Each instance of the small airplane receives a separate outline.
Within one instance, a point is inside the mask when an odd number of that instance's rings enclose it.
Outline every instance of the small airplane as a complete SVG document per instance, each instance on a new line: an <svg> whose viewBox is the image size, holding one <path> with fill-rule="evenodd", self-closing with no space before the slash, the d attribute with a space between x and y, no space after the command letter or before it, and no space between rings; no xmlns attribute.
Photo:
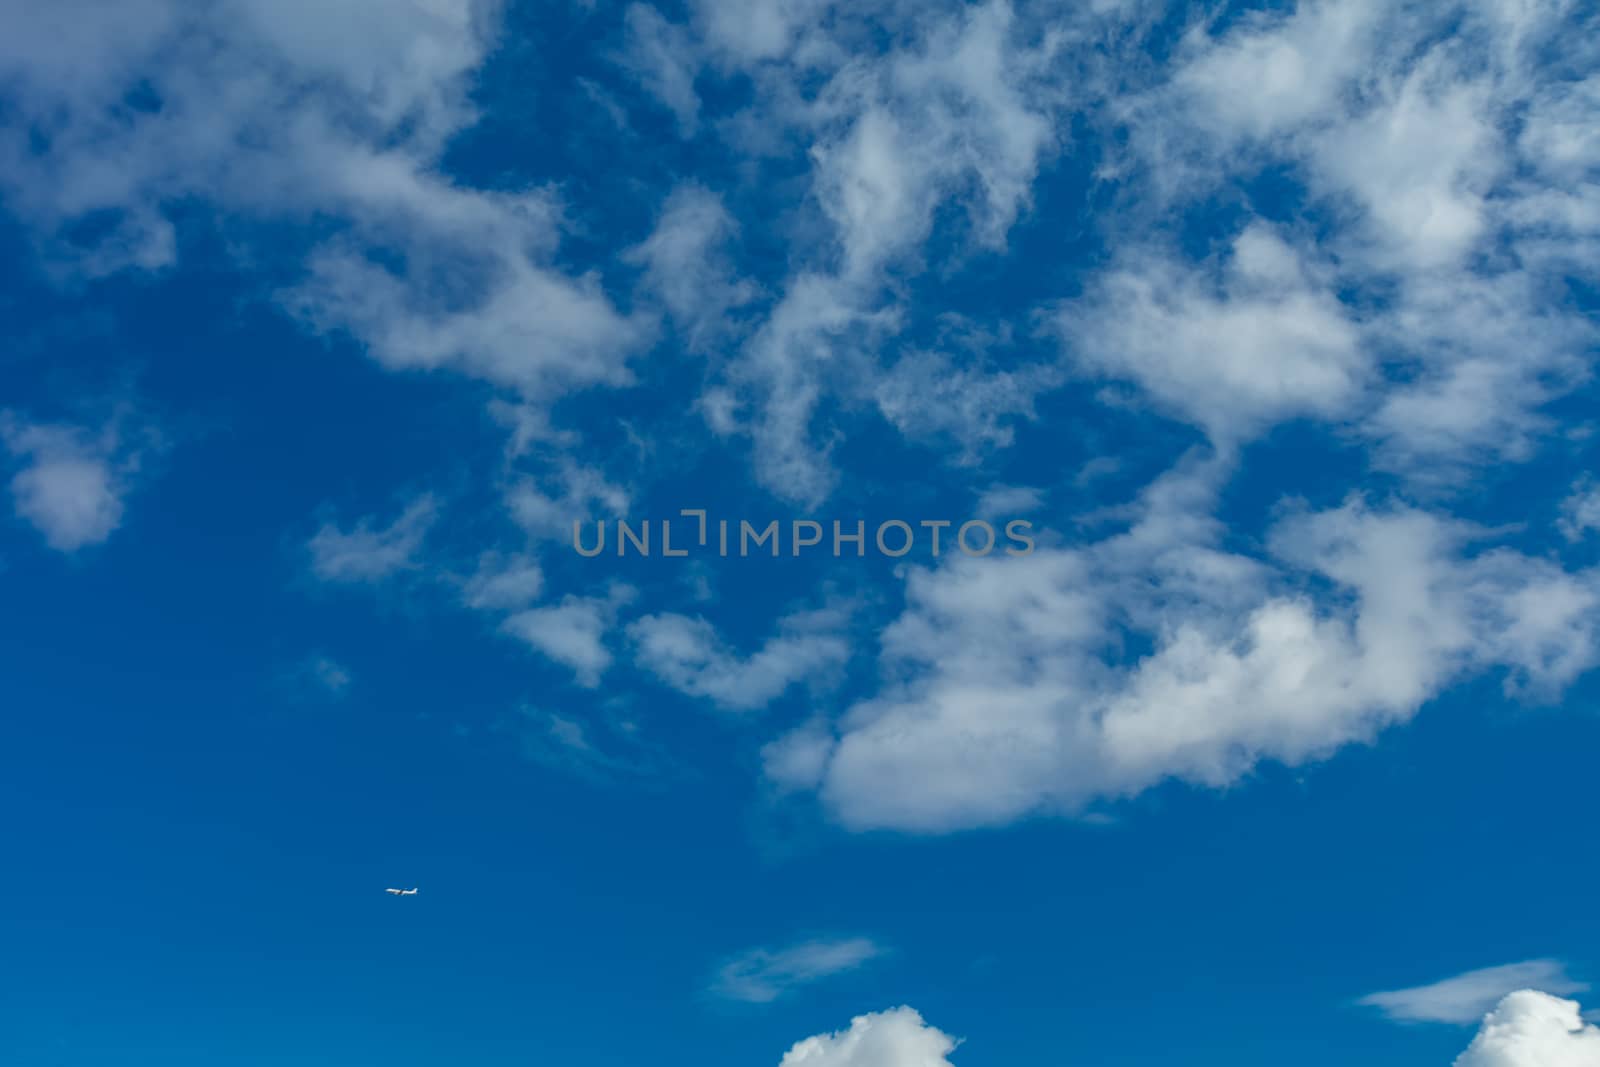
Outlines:
<svg viewBox="0 0 1600 1067"><path fill-rule="evenodd" d="M407 889L387 888L386 892L394 895L401 896L416 895L419 889L415 888Z"/></svg>

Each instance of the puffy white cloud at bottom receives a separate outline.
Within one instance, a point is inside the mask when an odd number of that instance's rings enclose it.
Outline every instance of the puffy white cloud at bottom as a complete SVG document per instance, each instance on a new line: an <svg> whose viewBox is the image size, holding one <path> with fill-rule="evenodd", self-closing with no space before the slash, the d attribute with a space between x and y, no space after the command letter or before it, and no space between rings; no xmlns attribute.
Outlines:
<svg viewBox="0 0 1600 1067"><path fill-rule="evenodd" d="M958 1042L924 1021L918 1012L906 1006L855 1017L847 1030L809 1037L795 1044L782 1059L779 1067L951 1067L948 1057Z"/></svg>
<svg viewBox="0 0 1600 1067"><path fill-rule="evenodd" d="M1455 1062L1455 1067L1600 1067L1600 1029L1583 1021L1578 1003L1531 990L1508 994L1486 1018L1471 1045Z"/></svg>
<svg viewBox="0 0 1600 1067"><path fill-rule="evenodd" d="M1585 1022L1578 1003L1533 990L1508 993L1486 1017L1470 1046L1454 1062L1454 1067L1600 1067L1600 1028ZM960 1042L927 1023L915 1009L904 1007L854 1017L848 1029L809 1037L795 1044L782 1059L778 1067L954 1067L948 1057Z"/></svg>

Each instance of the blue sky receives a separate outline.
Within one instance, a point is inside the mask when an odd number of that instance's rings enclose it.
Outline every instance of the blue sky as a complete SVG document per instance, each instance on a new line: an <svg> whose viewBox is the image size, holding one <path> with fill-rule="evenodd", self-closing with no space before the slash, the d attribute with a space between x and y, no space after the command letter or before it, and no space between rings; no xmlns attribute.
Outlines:
<svg viewBox="0 0 1600 1067"><path fill-rule="evenodd" d="M465 0L76 0L8 7L0 63L0 423L4 846L0 896L0 1061L21 1064L767 1064L779 1067L1009 1067L1016 1064L1597 1067L1594 753L1600 750L1600 484L1593 479L1600 223L1600 26L1580 3L1051 4L697 0L665 5ZM717 553L716 522L780 525L780 555ZM618 520L653 526L652 553L617 554ZM969 554L951 539L988 523L997 548ZM574 551L573 524L610 538L594 558ZM874 544L893 520L913 538L901 557ZM811 521L822 544L795 550L795 523Z"/></svg>

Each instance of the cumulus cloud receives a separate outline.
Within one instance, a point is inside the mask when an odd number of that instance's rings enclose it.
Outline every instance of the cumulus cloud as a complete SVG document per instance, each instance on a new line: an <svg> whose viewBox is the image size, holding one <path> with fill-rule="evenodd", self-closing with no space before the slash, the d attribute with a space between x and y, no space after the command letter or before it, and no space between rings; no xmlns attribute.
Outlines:
<svg viewBox="0 0 1600 1067"><path fill-rule="evenodd" d="M348 532L331 523L325 523L307 543L313 573L322 580L340 583L373 583L418 566L417 556L438 512L438 505L430 493L416 497L389 525L378 526L372 517L363 518Z"/></svg>
<svg viewBox="0 0 1600 1067"><path fill-rule="evenodd" d="M1481 1028L1468 1049L1456 1059L1454 1067L1595 1067L1600 1064L1600 1029L1583 1021L1579 1004L1531 990L1510 993L1484 1020Z"/></svg>
<svg viewBox="0 0 1600 1067"><path fill-rule="evenodd" d="M1281 420L1300 415L1334 417L1351 409L1371 373L1371 356L1363 347L1358 323L1334 294L1327 273L1270 227L1257 222L1237 235L1224 261L1196 269L1160 253L1129 251L1123 264L1096 281L1088 295L1062 309L1056 321L1074 360L1085 370L1136 381L1167 410L1206 429L1218 443L1228 444Z"/></svg>
<svg viewBox="0 0 1600 1067"><path fill-rule="evenodd" d="M1528 989L1538 989L1548 994L1568 995L1587 991L1590 987L1569 977L1563 963L1552 959L1539 959L1471 971L1424 986L1371 994L1362 998L1358 1003L1375 1008L1391 1019L1403 1022L1438 1022L1462 1024L1477 1023L1509 994Z"/></svg>
<svg viewBox="0 0 1600 1067"><path fill-rule="evenodd" d="M747 952L728 962L720 969L712 987L713 994L729 999L757 1003L771 1002L793 990L857 968L882 954L884 950L869 939L855 938L840 940L811 940L777 950L757 949Z"/></svg>
<svg viewBox="0 0 1600 1067"><path fill-rule="evenodd" d="M78 0L19 8L0 47L0 80L13 121L0 130L0 196L59 271L90 275L171 268L179 255L176 205L209 205L241 225L227 237L245 255L263 221L292 266L273 278L275 300L314 333L347 335L388 369L467 374L501 393L513 436L499 484L512 517L531 538L568 538L573 521L623 514L641 490L575 453L583 442L552 427L551 403L576 389L625 386L662 324L707 363L699 406L716 434L749 440L760 485L792 503L817 504L835 489L852 419L869 417L970 463L1009 443L1063 366L1010 358L1004 325L976 323L971 343L930 335L924 282L1003 252L1034 204L1034 184L1080 124L1100 128L1094 252L1042 311L1077 374L1133 384L1160 410L1206 432L1221 456L1291 419L1331 426L1411 491L1477 463L1527 460L1554 425L1549 402L1587 379L1598 335L1568 284L1600 263L1593 19L1581 5L1454 0L1437 5L1321 0L1194 24L1163 64L1130 60L1150 5L1092 4L1042 20L1007 3L843 6L827 0L693 0L680 24L641 4L622 13L620 61L697 137L709 131L750 156L725 167L789 242L779 257L734 224L733 194L677 174L649 233L623 236L637 311L618 308L595 267L569 264L570 188L472 183L445 168L446 148L476 121L473 82L496 43L501 5L490 0L351 0L331 15L309 0L226 0L194 9L175 0ZM768 746L767 775L787 788L813 789L846 825L935 830L990 823L1136 793L1166 779L1225 785L1267 760L1302 765L1406 720L1454 680L1494 672L1514 694L1554 695L1596 661L1596 575L1502 547L1441 511L1367 500L1280 518L1261 558L1245 553L1215 519L1226 464L1185 468L1149 487L1126 532L1010 558L906 568L904 609L882 635L877 692ZM848 658L839 633L788 619L758 648L733 649L700 618L654 613L627 629L628 650L664 683L727 708L758 708ZM122 520L132 453L84 428L6 423L16 510L64 552L105 540ZM612 664L617 598L572 596L539 606L545 578L531 556L485 556L459 594L590 687ZM308 545L313 571L329 581L370 582L415 568L436 507L424 496L394 518L325 525ZM738 78L739 114L715 117L705 74ZM1567 504L1560 529L1575 539L1596 524L1586 487ZM760 288L739 274L751 258L774 263ZM550 736L574 749L584 735L556 716Z"/></svg>
<svg viewBox="0 0 1600 1067"><path fill-rule="evenodd" d="M605 596L566 596L558 604L521 611L507 617L501 624L501 631L521 641L551 660L572 669L580 685L590 689L598 686L601 676L611 665L614 656L604 640L614 624L617 608L633 596L629 588L617 586Z"/></svg>
<svg viewBox="0 0 1600 1067"><path fill-rule="evenodd" d="M1190 297L1162 302L1139 288L1184 268L1162 263L1098 282L1088 308L1143 310L1187 331L1195 320L1233 326L1167 372L1149 344L1081 346L1103 370L1132 376L1169 409L1215 432L1242 408L1266 422L1301 415L1357 423L1377 448L1379 465L1425 482L1458 482L1463 468L1489 460L1525 461L1546 424L1542 406L1585 380L1596 329L1567 297L1563 278L1595 262L1596 213L1592 179L1600 164L1591 128L1598 98L1588 82L1559 73L1593 66L1580 44L1597 17L1569 4L1527 5L1470 0L1427 6L1322 0L1245 15L1217 34L1202 26L1187 35L1164 82L1110 105L1127 122L1142 193L1118 220L1137 231L1155 230L1174 205L1193 207L1239 183L1286 171L1306 187L1306 202L1330 219L1316 238L1326 263L1314 300L1295 321L1321 321L1332 352L1276 332L1272 305L1221 290L1197 306ZM1225 382L1243 354L1266 358L1233 395L1199 381L1207 374ZM1288 399L1299 382L1298 403L1251 404L1263 391ZM1318 383L1303 376L1312 365L1333 376Z"/></svg>
<svg viewBox="0 0 1600 1067"><path fill-rule="evenodd" d="M747 657L741 657L727 647L709 622L702 618L668 613L644 616L630 624L626 631L634 646L636 661L671 687L691 696L704 697L723 709L744 711L765 707L796 682L832 673L850 657L850 644L841 632L848 618L838 609L794 613L780 620L777 633Z"/></svg>
<svg viewBox="0 0 1600 1067"><path fill-rule="evenodd" d="M956 1048L958 1041L926 1023L918 1013L909 1007L898 1008L856 1017L847 1030L810 1037L794 1045L783 1058L778 1067L951 1067L950 1055Z"/></svg>
<svg viewBox="0 0 1600 1067"><path fill-rule="evenodd" d="M50 547L65 554L105 542L123 521L126 499L140 465L141 451L127 443L115 418L96 431L79 425L32 422L12 412L0 412L0 437L17 467L9 486L16 514L36 528Z"/></svg>
<svg viewBox="0 0 1600 1067"><path fill-rule="evenodd" d="M499 0L358 0L330 12L302 0L231 0L195 10L177 0L138 0L132 5L76 0L37 8L8 21L7 45L0 53L0 77L19 120L0 130L0 189L12 209L49 241L49 254L61 268L94 274L170 267L178 253L168 206L179 201L212 205L235 216L295 226L317 217L326 223L302 231L304 275L278 292L281 304L314 330L349 334L378 361L399 370L450 368L541 398L593 384L626 382L628 355L647 339L648 326L622 317L590 275L567 275L551 264L561 233L562 206L553 194L539 189L483 190L452 181L436 166L447 142L474 120L470 79L495 42Z"/></svg>
<svg viewBox="0 0 1600 1067"><path fill-rule="evenodd" d="M1181 468L1149 489L1129 530L1081 548L1047 548L1005 560L952 558L937 568L913 568L906 579L907 608L881 635L880 663L889 685L842 716L824 756L815 733L769 752L768 771L793 788L812 773L822 802L845 826L930 831L998 824L1038 811L1078 811L1095 798L1133 795L1169 777L1215 787L1236 781L1264 760L1303 765L1408 719L1450 682L1497 669L1511 691L1548 696L1596 663L1600 580L1594 571L1566 572L1551 563L1504 549L1471 552L1472 528L1405 506L1376 507L1357 498L1336 509L1285 515L1270 534L1271 559L1258 560L1217 549L1218 524L1205 516L1222 467L1214 462ZM1150 651L1132 661L1120 653L1129 637L1150 643ZM1306 592L1314 581L1337 591L1324 605Z"/></svg>

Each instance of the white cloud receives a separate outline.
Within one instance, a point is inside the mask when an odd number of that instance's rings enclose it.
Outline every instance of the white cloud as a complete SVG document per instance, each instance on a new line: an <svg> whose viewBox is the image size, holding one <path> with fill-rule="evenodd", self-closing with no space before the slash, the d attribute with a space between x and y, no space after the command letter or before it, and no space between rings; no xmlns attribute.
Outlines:
<svg viewBox="0 0 1600 1067"><path fill-rule="evenodd" d="M1362 428L1378 445L1374 458L1380 465L1424 481L1451 474L1452 465L1498 459L1518 462L1531 457L1537 437L1551 425L1538 409L1587 374L1587 351L1600 336L1592 326L1560 309L1544 306L1545 283L1526 274L1512 273L1480 278L1449 271L1406 279L1389 313L1371 322L1367 341L1376 351L1405 359L1410 379L1387 384Z"/></svg>
<svg viewBox="0 0 1600 1067"><path fill-rule="evenodd" d="M1245 438L1278 421L1300 415L1331 417L1347 412L1359 398L1373 370L1357 324L1335 295L1326 276L1269 226L1254 224L1236 236L1226 260L1198 270L1159 254L1128 252L1121 264L1095 282L1088 296L1063 307L1055 321L1074 359L1087 371L1135 380L1164 408L1203 428L1224 445Z"/></svg>
<svg viewBox="0 0 1600 1067"><path fill-rule="evenodd" d="M605 642L605 636L614 623L617 608L631 598L632 590L617 585L604 597L584 597L568 595L557 605L521 611L506 618L501 625L502 631L522 641L546 657L573 670L579 684L587 688L598 687L600 677L612 664L613 656Z"/></svg>
<svg viewBox="0 0 1600 1067"><path fill-rule="evenodd" d="M467 606L479 610L514 610L525 607L538 598L544 583L543 573L536 560L526 555L518 554L507 556L491 552L481 556L477 571L464 583L463 598Z"/></svg>
<svg viewBox="0 0 1600 1067"><path fill-rule="evenodd" d="M952 433L968 445L1005 442L1001 417L1026 412L1041 384L1024 375L986 377L964 370L963 412L953 420L918 417L921 399L951 399L934 379L940 369L916 358L902 365L900 376L881 381L875 347L903 324L902 305L884 298L894 275L915 274L923 267L921 250L941 210L964 212L967 227L953 257L1003 249L1012 224L1030 203L1032 179L1057 142L1058 87L1049 76L1055 40L1030 41L1004 0L900 23L891 18L879 27L897 35L886 55L855 57L790 3L738 9L746 35L729 46L747 59L786 56L793 68L756 81L765 92L753 109L768 138L774 125L809 141L812 202L824 221L823 242L803 250L778 302L713 393L722 432L736 429L754 438L756 475L765 487L786 500L812 506L826 497L835 482L829 455L834 437L823 420L829 397L868 398L880 404L890 419L911 433ZM700 10L716 39L730 32L733 8L709 3ZM815 98L796 100L792 79L827 75ZM789 52L792 34L806 34L807 44ZM742 410L736 419L729 410L729 390Z"/></svg>
<svg viewBox="0 0 1600 1067"><path fill-rule="evenodd" d="M756 290L750 281L735 280L725 247L737 235L737 225L718 196L702 186L690 183L675 188L664 204L652 234L644 243L624 253L624 260L644 266L643 286L660 300L679 327L691 349L698 349L728 332L727 312L755 298Z"/></svg>
<svg viewBox="0 0 1600 1067"><path fill-rule="evenodd" d="M550 264L561 233L561 205L545 190L478 190L450 180L436 166L449 138L472 123L471 77L494 43L499 0L350 0L331 12L307 0L229 0L194 11L178 0L141 0L109 17L106 2L80 0L48 6L8 23L8 47L0 50L0 75L22 118L0 134L0 186L12 210L49 239L55 261L92 274L170 266L177 254L167 204L204 203L242 219L323 223L304 231L305 275L278 295L284 306L315 330L347 332L377 360L395 369L451 368L544 399L571 388L628 381L627 357L648 338L648 324L620 316L592 276L568 276ZM95 219L106 236L86 245L67 238L84 219ZM131 107L124 101L138 92L149 106Z"/></svg>
<svg viewBox="0 0 1600 1067"><path fill-rule="evenodd" d="M580 463L566 456L559 456L540 474L519 477L508 486L505 496L507 506L516 522L531 535L571 543L574 522L588 523L602 518L623 516L628 509L629 495L625 489L611 482L600 468Z"/></svg>
<svg viewBox="0 0 1600 1067"><path fill-rule="evenodd" d="M693 137L698 126L699 101L694 84L699 62L689 37L682 28L668 22L652 7L637 3L629 6L625 13L626 65L643 86L672 112L683 137Z"/></svg>
<svg viewBox="0 0 1600 1067"><path fill-rule="evenodd" d="M1039 489L1021 486L993 485L986 489L979 498L974 514L981 518L1008 520L1038 512L1044 505L1044 495Z"/></svg>
<svg viewBox="0 0 1600 1067"><path fill-rule="evenodd" d="M9 482L16 514L36 528L51 548L68 554L106 541L121 524L133 476L139 466L140 454L123 443L116 419L95 432L81 426L30 422L10 412L0 412L0 439L19 467Z"/></svg>
<svg viewBox="0 0 1600 1067"><path fill-rule="evenodd" d="M834 744L832 733L824 722L816 721L781 736L762 748L763 772L767 779L782 791L816 789L825 775Z"/></svg>
<svg viewBox="0 0 1600 1067"><path fill-rule="evenodd" d="M1366 0L1358 2L1322 2L1300 5L1292 16L1275 22L1269 15L1257 13L1219 42L1200 30L1185 41L1190 58L1172 80L1194 109L1193 120L1213 134L1262 138L1318 117L1338 104L1338 95L1346 83L1360 73L1372 50L1382 5Z"/></svg>
<svg viewBox="0 0 1600 1067"><path fill-rule="evenodd" d="M847 827L935 831L1008 822L1033 812L1079 812L1095 798L1133 795L1169 777L1212 787L1235 782L1263 760L1302 765L1408 719L1447 685L1474 673L1503 670L1509 690L1555 694L1596 662L1600 578L1503 549L1466 553L1474 530L1417 510L1352 502L1333 510L1287 516L1272 531L1268 561L1234 555L1214 548L1220 525L1205 517L1222 465L1183 467L1149 489L1129 531L1077 549L1040 548L1024 558L949 559L937 569L913 568L907 576L907 608L881 635L880 669L891 684L844 715L824 758L815 735L769 752L768 772L791 788L813 775L823 804ZM1152 650L1131 663L1119 652L1129 638L1149 641ZM1312 583L1328 583L1335 594L1323 605L1303 591Z"/></svg>
<svg viewBox="0 0 1600 1067"><path fill-rule="evenodd" d="M776 58L789 51L795 37L808 26L816 23L832 4L834 0L694 0L698 21L712 48L725 59L740 63L748 63Z"/></svg>
<svg viewBox="0 0 1600 1067"><path fill-rule="evenodd" d="M883 953L883 949L865 937L840 940L810 940L775 951L756 949L745 953L722 966L712 986L712 992L724 998L755 1003L770 1002L797 988L856 969Z"/></svg>
<svg viewBox="0 0 1600 1067"><path fill-rule="evenodd" d="M766 706L797 682L831 674L850 657L850 645L841 632L848 620L841 611L826 609L792 614L780 620L777 633L745 659L728 649L711 624L702 618L667 613L644 616L629 625L627 633L634 646L636 661L670 686L690 696L705 697L724 710L752 710Z"/></svg>
<svg viewBox="0 0 1600 1067"><path fill-rule="evenodd" d="M1216 331L1217 349L1166 362L1139 327L1119 326L1114 315L1095 319L1130 335L1084 345L1103 369L1131 375L1165 406L1214 433L1242 409L1267 423L1300 415L1355 422L1376 447L1378 465L1424 483L1455 483L1470 463L1527 460L1545 423L1539 408L1584 379L1597 331L1565 297L1565 278L1599 263L1600 201L1592 193L1600 156L1590 135L1600 94L1559 72L1591 65L1579 43L1592 20L1570 4L1520 4L1473 0L1432 5L1393 5L1364 0L1323 0L1243 16L1218 35L1199 28L1187 36L1163 85L1108 104L1129 125L1133 157L1114 166L1139 175L1132 207L1118 219L1135 232L1168 232L1164 220L1268 173L1290 174L1307 188L1307 204L1324 218L1317 236L1326 265L1316 287L1323 322L1345 321L1330 334L1355 374L1313 390L1328 402L1263 404L1260 392L1283 389L1282 370L1304 370L1293 336L1275 336L1259 302L1227 292L1165 308L1158 294L1184 278L1176 264L1135 261L1094 290L1107 308L1150 312L1171 325L1232 323L1253 332ZM1228 374L1254 342L1257 366L1238 380ZM1198 380L1208 374L1237 386L1242 398Z"/></svg>
<svg viewBox="0 0 1600 1067"><path fill-rule="evenodd" d="M1455 1067L1600 1067L1600 1029L1583 1021L1579 1004L1532 990L1525 990L1509 994L1487 1018L1470 1046L1455 1062Z"/></svg>
<svg viewBox="0 0 1600 1067"><path fill-rule="evenodd" d="M1495 111L1505 98L1529 91L1519 71L1505 67L1508 57L1473 49L1481 29L1473 4L1443 5L1434 13L1364 0L1324 0L1299 6L1287 14L1261 14L1242 20L1219 40L1200 32L1189 37L1181 64L1160 99L1172 126L1155 114L1144 131L1146 150L1160 157L1175 150L1204 158L1211 155L1248 168L1274 156L1295 161L1319 193L1351 206L1376 262L1383 266L1424 267L1456 262L1489 227L1485 198L1504 168L1505 148L1499 141ZM1454 13L1466 22L1446 45L1430 38ZM1184 170L1181 181L1194 181L1195 173Z"/></svg>
<svg viewBox="0 0 1600 1067"><path fill-rule="evenodd" d="M1490 227L1485 199L1506 156L1488 108L1490 86L1455 82L1451 72L1428 65L1399 82L1386 104L1315 139L1315 172L1327 186L1357 200L1364 208L1380 264L1424 267L1457 262Z"/></svg>
<svg viewBox="0 0 1600 1067"><path fill-rule="evenodd" d="M418 566L417 557L427 533L437 517L438 505L430 493L415 498L388 526L376 527L373 517L362 518L348 533L332 523L325 523L307 543L313 572L324 581L347 583L372 583Z"/></svg>
<svg viewBox="0 0 1600 1067"><path fill-rule="evenodd" d="M948 438L960 446L957 462L975 465L986 453L1012 444L1015 421L1034 418L1034 398L1056 383L1059 376L1051 367L1025 366L1012 371L992 370L980 363L963 367L944 352L908 351L881 374L874 388L874 398L883 416L908 438L922 440Z"/></svg>
<svg viewBox="0 0 1600 1067"><path fill-rule="evenodd" d="M1589 985L1572 980L1560 960L1540 959L1471 971L1424 986L1371 994L1358 1002L1377 1009L1393 1020L1404 1022L1438 1022L1462 1024L1476 1023L1510 993L1535 988L1550 994L1565 995L1585 992Z"/></svg>
<svg viewBox="0 0 1600 1067"><path fill-rule="evenodd" d="M918 1013L908 1006L855 1017L847 1030L810 1037L794 1045L781 1061L779 1067L952 1067L949 1058L958 1041L926 1023Z"/></svg>
<svg viewBox="0 0 1600 1067"><path fill-rule="evenodd" d="M764 486L783 499L808 506L818 504L831 492L836 478L829 456L834 438L817 441L817 410L824 397L824 380L846 380L861 375L862 353L899 322L894 309L867 310L849 285L827 275L807 274L794 278L780 301L742 351L740 359L730 368L729 377L744 403L741 411L731 396L718 396L708 409L722 414L711 423L721 433L742 429L753 437L755 473Z"/></svg>
<svg viewBox="0 0 1600 1067"><path fill-rule="evenodd" d="M379 263L372 250L347 242L330 242L309 257L307 281L283 293L286 306L318 331L345 331L361 341L373 357L395 370L427 370L448 366L542 400L567 389L599 384L624 385L633 380L621 357L644 339L639 327L616 314L593 276L570 279L531 265L511 251L527 242L529 228L517 208L509 208L495 221L496 236L482 244L472 244L471 234L401 237L408 265L403 274ZM452 272L479 279L482 294L449 300L443 275Z"/></svg>
<svg viewBox="0 0 1600 1067"><path fill-rule="evenodd" d="M1571 541L1578 541L1589 535L1589 531L1600 529L1600 485L1595 484L1592 478L1585 478L1578 482L1562 505L1562 516L1557 525L1564 536Z"/></svg>

